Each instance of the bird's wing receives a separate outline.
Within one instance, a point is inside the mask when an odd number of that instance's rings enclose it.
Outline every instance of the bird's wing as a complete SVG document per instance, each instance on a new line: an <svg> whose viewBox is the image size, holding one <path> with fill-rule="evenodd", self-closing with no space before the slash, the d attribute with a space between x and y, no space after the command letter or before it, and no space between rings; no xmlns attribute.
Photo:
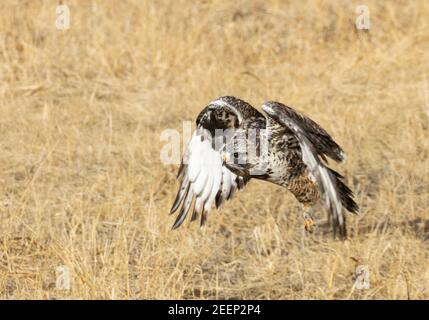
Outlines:
<svg viewBox="0 0 429 320"><path fill-rule="evenodd" d="M300 146L303 161L307 166L312 177L317 183L322 196L330 213L334 228L334 237L338 229L342 237L346 237L345 217L342 209L343 205L350 211L357 212L358 208L352 197L352 192L342 181L342 176L326 166L321 159L326 155L334 159L339 161L344 159L344 154L340 147L335 143L326 131L310 119L303 116L292 109L276 102L267 102L262 107L263 111L274 120L289 129L296 138Z"/></svg>
<svg viewBox="0 0 429 320"><path fill-rule="evenodd" d="M219 210L224 201L231 199L237 189L242 189L248 181L249 177L242 177L235 174L228 169L223 163L221 156L221 150L224 148L227 137L221 135L216 137L213 135L216 124L222 126L221 119L217 118L217 112L212 112L212 110L206 108L202 114L197 118L197 128L192 137L187 147L179 169L178 177L181 181L181 185L171 209L171 213L176 212L181 205L181 209L173 226L173 230L179 227L184 221L194 202L194 207L191 221L195 220L201 215L201 226L206 221L207 215L214 203ZM216 108L221 108L225 107L224 112L237 114L238 110L231 111L228 105L222 105L229 102L221 100L216 100L211 104ZM234 123L229 120L228 123Z"/></svg>
<svg viewBox="0 0 429 320"><path fill-rule="evenodd" d="M263 104L267 107L274 106L279 109L284 118L287 118L289 122L292 122L299 125L306 137L312 144L318 155L326 162L326 156L338 162L342 162L346 160L346 156L343 150L323 128L311 119L291 108L281 103L268 101ZM283 123L288 129L292 130L293 129Z"/></svg>

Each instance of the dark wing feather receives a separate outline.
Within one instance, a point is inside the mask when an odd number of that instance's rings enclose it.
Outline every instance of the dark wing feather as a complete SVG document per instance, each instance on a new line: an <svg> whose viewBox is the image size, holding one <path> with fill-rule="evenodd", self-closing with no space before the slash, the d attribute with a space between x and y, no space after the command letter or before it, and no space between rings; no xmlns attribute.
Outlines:
<svg viewBox="0 0 429 320"><path fill-rule="evenodd" d="M342 150L322 128L313 121L299 114L294 110L279 103L273 102L267 102L262 107L266 114L273 119L290 130L296 138L300 146L303 161L306 165L312 177L317 183L323 198L330 213L334 228L334 237L338 229L343 239L346 235L346 223L342 208L344 205L348 210L357 213L358 207L352 198L351 190L343 183L341 175L329 168L325 166L321 159L326 155L336 160L342 160L344 153Z"/></svg>
<svg viewBox="0 0 429 320"><path fill-rule="evenodd" d="M326 161L325 155L329 157L337 162L341 162L345 160L346 156L343 150L323 128L311 119L299 113L290 107L277 102L267 102L263 105L276 105L281 107L281 112L283 116L287 118L291 121L300 125L302 132L309 141L309 142L313 144L314 148L317 153L322 159Z"/></svg>

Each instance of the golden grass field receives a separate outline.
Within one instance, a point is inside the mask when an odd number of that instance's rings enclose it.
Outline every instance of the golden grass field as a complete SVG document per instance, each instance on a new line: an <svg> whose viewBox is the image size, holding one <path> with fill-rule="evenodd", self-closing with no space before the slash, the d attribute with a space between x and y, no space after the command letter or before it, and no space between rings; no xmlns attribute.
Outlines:
<svg viewBox="0 0 429 320"><path fill-rule="evenodd" d="M15 1L3 1L0 10L0 297L4 299L293 299L429 299L429 1L199 1L62 1L70 7L71 21L70 30L55 29L57 1ZM253 181L218 213L212 211L205 227L186 222L179 230L170 230L175 217L167 215L179 184L175 179L177 165L162 165L160 132L168 128L182 130L182 121L192 121L208 102L222 95L236 95L259 107L265 100L278 100L309 115L327 129L348 154L348 162L336 168L344 173L361 209L360 216L348 216L349 241L334 240L331 231L321 225L314 234L304 234L299 203L286 190L265 182ZM371 29L367 31L355 29L356 5L369 5ZM356 265L367 265L370 273L370 289L359 290L354 286ZM71 272L71 290L56 288L56 267L65 265ZM326 212L320 211L317 219L326 219Z"/></svg>

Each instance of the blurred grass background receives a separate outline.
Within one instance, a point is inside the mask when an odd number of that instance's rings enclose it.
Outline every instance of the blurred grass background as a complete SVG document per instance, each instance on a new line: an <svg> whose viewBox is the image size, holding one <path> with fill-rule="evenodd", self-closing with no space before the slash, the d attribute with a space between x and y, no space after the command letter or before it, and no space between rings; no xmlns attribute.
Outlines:
<svg viewBox="0 0 429 320"><path fill-rule="evenodd" d="M223 1L8 1L3 1L0 11L0 297L6 299L182 299L209 298L302 299L429 299L429 127L429 3L425 1ZM257 106L267 100L278 100L308 114L328 130L348 154L348 161L341 168L361 208L361 216L349 216L349 241L335 241L322 225L313 235L303 235L299 204L286 190L256 180L224 207L221 214L212 212L204 229L193 223L173 232L169 230L174 218L167 216L178 185L174 178L178 166L164 166L160 160L160 133L169 127L182 131L182 120L193 121L200 110L210 101L222 95L236 95ZM60 2L70 7L71 23L69 30L55 29L56 7ZM355 29L356 7L363 4L369 6L371 27L369 31ZM359 290L354 286L356 265L368 265L371 289ZM71 272L71 290L56 289L55 269L64 264Z"/></svg>

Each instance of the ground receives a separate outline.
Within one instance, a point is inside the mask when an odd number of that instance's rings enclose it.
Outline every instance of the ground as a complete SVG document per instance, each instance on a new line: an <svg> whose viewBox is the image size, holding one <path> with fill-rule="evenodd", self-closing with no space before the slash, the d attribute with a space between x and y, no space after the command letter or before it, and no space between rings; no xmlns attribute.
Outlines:
<svg viewBox="0 0 429 320"><path fill-rule="evenodd" d="M70 29L56 29L58 1L4 1L0 10L0 237L0 297L6 299L149 299L241 298L268 299L429 299L429 36L428 1L249 1L61 1L70 8ZM178 165L164 165L160 159L161 133L168 128L182 132L182 121L193 121L201 109L210 101L222 95L236 95L259 107L265 100L278 100L303 112L321 124L349 154L346 164L334 167L344 174L362 210L359 216L348 215L349 241L334 240L329 229L322 224L327 215L322 209L314 214L320 223L313 234L304 233L299 203L285 190L265 182L254 181L219 213L211 212L206 227L186 223L178 230L170 231L174 219L168 213L178 187L175 177ZM368 5L371 29L356 30L357 5ZM364 290L355 286L357 265L367 269L371 286ZM58 268L69 271L70 289L57 285Z"/></svg>

